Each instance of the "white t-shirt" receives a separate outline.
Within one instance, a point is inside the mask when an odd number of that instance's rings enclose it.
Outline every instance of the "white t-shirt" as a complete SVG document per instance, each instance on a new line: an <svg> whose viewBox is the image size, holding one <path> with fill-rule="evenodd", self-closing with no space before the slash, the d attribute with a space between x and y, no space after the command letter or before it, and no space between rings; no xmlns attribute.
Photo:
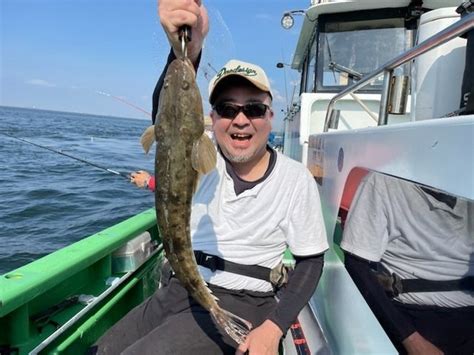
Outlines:
<svg viewBox="0 0 474 355"><path fill-rule="evenodd" d="M379 174L369 174L362 182L357 192L348 215L341 244L342 249L368 260L376 262L380 261L389 271L397 274L403 279L452 280L474 275L474 213L473 204L459 198L453 209L424 191L415 184ZM474 293L466 291L452 291L448 292L427 292L401 293L397 299L401 302L409 304L432 305L443 307L458 307L474 305Z"/></svg>
<svg viewBox="0 0 474 355"><path fill-rule="evenodd" d="M274 169L264 181L236 196L232 179L226 171L225 160L218 154L217 167L201 179L198 189L193 199L191 218L191 235L194 250L199 250L239 264L256 265L272 268L281 262L287 245L292 253L299 256L318 254L324 252L328 247L317 186L312 176L305 166L277 152ZM272 290L270 283L265 281L219 270L215 272L200 266L200 271L205 281L229 289L243 289L266 292Z"/></svg>

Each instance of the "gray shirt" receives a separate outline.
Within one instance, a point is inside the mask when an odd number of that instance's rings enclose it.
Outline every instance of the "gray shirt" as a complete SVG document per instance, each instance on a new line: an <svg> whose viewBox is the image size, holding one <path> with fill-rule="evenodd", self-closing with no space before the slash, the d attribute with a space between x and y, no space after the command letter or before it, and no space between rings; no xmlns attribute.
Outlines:
<svg viewBox="0 0 474 355"><path fill-rule="evenodd" d="M352 203L346 224L341 248L362 258L372 261L380 261L389 271L407 279L419 278L431 280L452 280L474 275L474 211L472 203L458 198L453 208L426 193L416 184L371 172L361 183ZM453 291L449 292L413 293L403 293L397 299L404 303L447 307L458 307L474 305L474 296L472 292L462 291Z"/></svg>

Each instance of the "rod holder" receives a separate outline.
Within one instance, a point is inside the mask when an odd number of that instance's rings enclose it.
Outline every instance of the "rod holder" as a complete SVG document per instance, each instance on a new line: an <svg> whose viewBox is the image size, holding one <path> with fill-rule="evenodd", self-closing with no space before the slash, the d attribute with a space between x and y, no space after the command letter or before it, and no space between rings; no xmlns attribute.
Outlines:
<svg viewBox="0 0 474 355"><path fill-rule="evenodd" d="M388 114L402 115L406 113L406 107L409 89L409 76L403 75L398 75L396 76L392 76L390 86L390 91L388 107Z"/></svg>

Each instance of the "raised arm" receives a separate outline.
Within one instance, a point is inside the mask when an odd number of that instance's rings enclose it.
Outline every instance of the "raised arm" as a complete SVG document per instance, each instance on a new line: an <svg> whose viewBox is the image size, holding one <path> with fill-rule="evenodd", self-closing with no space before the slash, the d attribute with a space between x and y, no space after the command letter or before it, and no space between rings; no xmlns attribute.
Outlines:
<svg viewBox="0 0 474 355"><path fill-rule="evenodd" d="M160 21L167 36L175 55L178 56L181 54L181 43L179 39L179 29L184 25L190 26L192 30L192 39L188 46L188 58L194 63L196 62L203 46L203 42L209 30L209 23L206 9L199 0L158 0L158 13Z"/></svg>
<svg viewBox="0 0 474 355"><path fill-rule="evenodd" d="M158 13L161 23L170 43L171 49L167 62L158 80L153 93L152 114L152 121L154 124L158 110L159 98L168 66L181 52L181 43L179 40L179 29L184 25L191 26L192 32L192 40L188 44L188 56L193 63L196 70L199 64L203 43L209 29L209 25L207 12L201 1L191 0L158 0Z"/></svg>

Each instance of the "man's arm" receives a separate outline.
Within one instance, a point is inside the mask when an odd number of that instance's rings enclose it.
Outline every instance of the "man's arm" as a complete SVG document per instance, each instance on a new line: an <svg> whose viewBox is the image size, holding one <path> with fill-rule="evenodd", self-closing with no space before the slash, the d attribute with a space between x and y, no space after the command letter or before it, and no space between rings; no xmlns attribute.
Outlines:
<svg viewBox="0 0 474 355"><path fill-rule="evenodd" d="M169 65L176 57L174 54L173 50L170 50L165 66L156 84L155 88L153 92L152 101L152 121L154 125L156 118L156 117L158 110L160 93L162 88L164 84L164 81Z"/></svg>
<svg viewBox="0 0 474 355"><path fill-rule="evenodd" d="M307 303L317 287L322 271L324 260L324 254L301 257L295 256L295 268L292 272L290 277L288 283L281 292L280 296L280 300L276 308L268 317L264 323L250 332L245 342L240 345L236 354L239 355L243 354L249 349L258 354L276 354L278 351L278 346L281 336L283 336L294 321L301 310Z"/></svg>
<svg viewBox="0 0 474 355"><path fill-rule="evenodd" d="M159 98L169 64L180 55L181 49L181 43L179 39L179 29L184 25L190 26L192 31L192 40L188 44L188 57L194 65L196 72L199 64L204 39L208 32L209 26L207 12L204 6L198 0L191 2L183 0L158 0L158 12L161 23L171 46L171 50L168 56L166 64L161 74L153 92L152 115L152 122L155 123L156 117L158 112Z"/></svg>
<svg viewBox="0 0 474 355"><path fill-rule="evenodd" d="M296 262L295 267L291 274L287 285L281 290L279 303L274 311L269 315L268 319L278 325L284 335L298 315L301 310L308 302L311 297L314 293L322 273L324 261L324 254L308 256L294 256Z"/></svg>
<svg viewBox="0 0 474 355"><path fill-rule="evenodd" d="M245 342L239 346L237 354L243 354L248 349L250 353L261 354L273 354L277 353L280 338L285 333L314 292L321 276L323 265L323 254L328 248L318 189L313 177L306 167L301 166L300 174L294 176L294 180L286 182L294 187L293 195L286 204L288 213L285 232L287 245L295 256L296 265L287 285L280 295L280 301L275 310L262 325L250 332ZM311 253L312 255L303 257L304 253Z"/></svg>

